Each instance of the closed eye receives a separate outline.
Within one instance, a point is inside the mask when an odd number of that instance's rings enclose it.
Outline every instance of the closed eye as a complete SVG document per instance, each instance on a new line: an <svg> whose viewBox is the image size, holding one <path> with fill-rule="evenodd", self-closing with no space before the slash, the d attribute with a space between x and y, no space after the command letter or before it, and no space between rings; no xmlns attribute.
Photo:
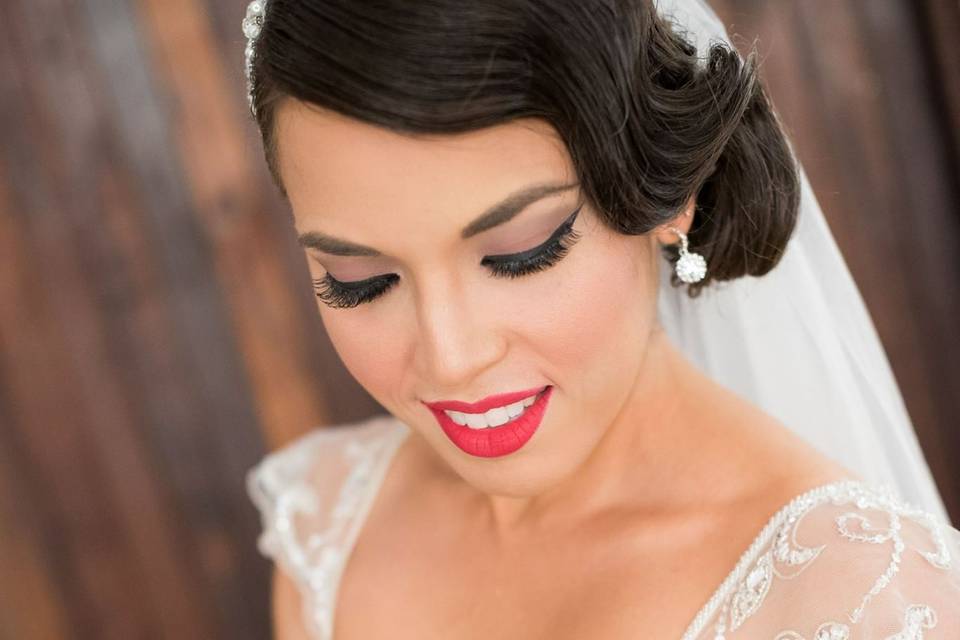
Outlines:
<svg viewBox="0 0 960 640"><path fill-rule="evenodd" d="M486 256L481 260L481 264L490 267L493 276L513 278L543 270L552 266L565 256L567 252L580 237L580 233L573 229L573 225L583 205L581 204L551 235L546 241L536 247L519 253L513 254Z"/></svg>
<svg viewBox="0 0 960 640"><path fill-rule="evenodd" d="M528 250L512 254L501 254L486 256L481 260L481 264L489 268L492 277L515 278L547 269L558 263L582 235L573 229L573 225L583 205L582 203L572 213L544 242ZM338 281L328 273L322 278L313 280L319 299L332 308L348 308L372 301L384 294L398 282L400 278L397 274L387 274L358 281Z"/></svg>

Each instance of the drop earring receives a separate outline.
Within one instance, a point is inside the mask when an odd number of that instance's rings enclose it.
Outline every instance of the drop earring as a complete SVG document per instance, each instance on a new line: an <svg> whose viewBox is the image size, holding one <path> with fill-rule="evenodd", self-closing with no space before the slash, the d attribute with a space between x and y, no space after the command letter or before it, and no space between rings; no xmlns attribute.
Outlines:
<svg viewBox="0 0 960 640"><path fill-rule="evenodd" d="M700 281L706 276L706 261L704 257L697 253L688 251L688 240L686 234L674 226L668 226L667 228L679 236L681 241L680 252L680 256L675 265L675 271L680 280L686 283L695 283Z"/></svg>

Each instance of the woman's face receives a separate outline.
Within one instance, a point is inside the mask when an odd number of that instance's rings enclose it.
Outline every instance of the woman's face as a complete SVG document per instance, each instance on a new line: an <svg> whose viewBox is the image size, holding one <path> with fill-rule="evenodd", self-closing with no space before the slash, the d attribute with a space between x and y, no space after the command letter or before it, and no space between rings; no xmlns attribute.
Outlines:
<svg viewBox="0 0 960 640"><path fill-rule="evenodd" d="M630 397L656 317L658 253L653 235L625 237L604 227L590 203L584 203L570 157L554 129L543 120L527 119L464 134L410 138L288 99L278 111L277 132L280 168L312 278L320 282L327 276L346 283L372 279L367 302L353 290L331 305L331 282L319 284L318 310L334 347L352 376L383 406L423 438L435 454L466 481L487 493L532 497L571 476L597 446ZM491 395L538 389L552 386L540 425L521 448L497 455L474 455L456 446L425 402L456 400L472 403ZM573 235L562 238L568 248L553 259L536 252L566 230L563 224L572 220ZM478 226L474 221L506 202L508 213ZM540 269L510 277L507 270L521 268L525 259L538 264ZM525 199L516 195L542 188Z"/></svg>

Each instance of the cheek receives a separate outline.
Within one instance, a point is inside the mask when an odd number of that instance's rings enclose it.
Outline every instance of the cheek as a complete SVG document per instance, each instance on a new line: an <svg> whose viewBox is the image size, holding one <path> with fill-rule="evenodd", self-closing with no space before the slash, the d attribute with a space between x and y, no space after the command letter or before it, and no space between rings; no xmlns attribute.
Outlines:
<svg viewBox="0 0 960 640"><path fill-rule="evenodd" d="M374 307L337 310L326 308L320 303L322 320L328 336L345 367L364 389L378 402L388 410L393 410L394 404L389 395L398 393L405 368L403 338L400 331L389 330L391 323L385 323L383 317Z"/></svg>
<svg viewBox="0 0 960 640"><path fill-rule="evenodd" d="M548 373L568 392L585 399L600 398L610 393L613 379L622 379L639 364L645 343L656 316L656 290L653 284L656 276L641 249L641 239L619 237L593 246L578 257L575 268L565 270L561 286L546 293L538 306L543 312L534 315L537 324L527 326L527 335L536 341L535 349L551 369Z"/></svg>

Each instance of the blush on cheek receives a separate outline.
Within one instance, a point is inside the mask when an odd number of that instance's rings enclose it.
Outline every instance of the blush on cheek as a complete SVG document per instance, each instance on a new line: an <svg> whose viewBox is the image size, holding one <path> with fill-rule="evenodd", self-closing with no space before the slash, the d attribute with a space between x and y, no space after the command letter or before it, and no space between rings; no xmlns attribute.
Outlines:
<svg viewBox="0 0 960 640"><path fill-rule="evenodd" d="M584 417L601 412L616 404L626 392L629 377L639 366L644 348L656 315L656 290L653 277L646 270L646 261L636 254L638 243L619 237L607 242L590 246L590 252L582 251L575 268L565 271L562 292L553 292L541 302L543 311L537 314L537 323L526 328L528 335L535 336L537 350L559 378L556 383L578 397Z"/></svg>
<svg viewBox="0 0 960 640"><path fill-rule="evenodd" d="M390 395L399 389L404 369L402 362L404 350L400 333L395 330L391 331L387 322L373 310L368 310L346 309L332 313L322 312L324 326L334 348L347 370L370 395L387 409L392 405Z"/></svg>

